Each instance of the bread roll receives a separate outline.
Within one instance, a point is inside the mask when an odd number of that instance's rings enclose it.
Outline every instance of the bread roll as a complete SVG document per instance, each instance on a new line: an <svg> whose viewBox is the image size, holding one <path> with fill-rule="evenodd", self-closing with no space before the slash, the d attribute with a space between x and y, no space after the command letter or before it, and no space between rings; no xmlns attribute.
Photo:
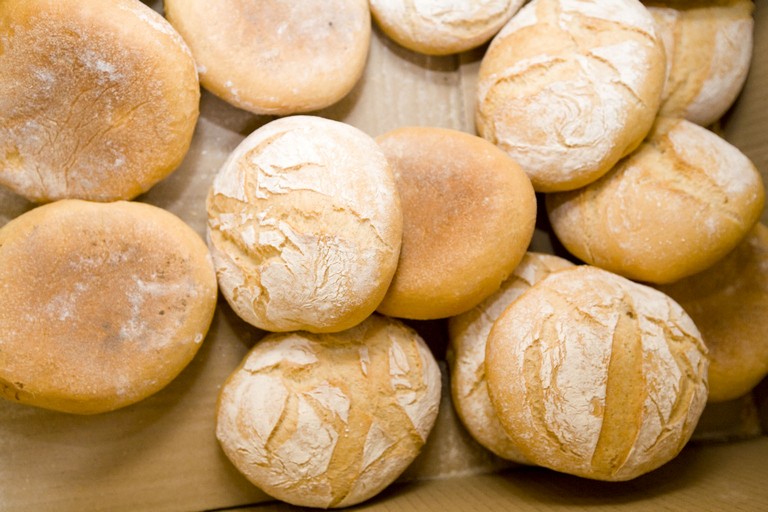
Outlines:
<svg viewBox="0 0 768 512"><path fill-rule="evenodd" d="M487 339L494 322L511 303L537 282L555 271L572 266L570 262L557 256L529 252L499 290L470 311L449 319L450 344L448 354L448 360L451 372L451 388L454 406L461 420L473 437L482 445L500 457L521 463L528 462L509 439L501 424L488 394L485 367Z"/></svg>
<svg viewBox="0 0 768 512"><path fill-rule="evenodd" d="M718 120L734 102L746 79L752 55L754 21L752 15L754 5L751 0L689 0L684 2L671 2L647 1L646 5L656 21L659 33L664 42L667 59L667 77L662 96L661 115L668 117L681 117L698 124L706 126Z"/></svg>
<svg viewBox="0 0 768 512"><path fill-rule="evenodd" d="M688 121L662 118L642 146L601 179L580 190L547 195L546 206L553 229L558 238L569 251L586 262L636 280L654 283L669 283L704 270L726 255L742 240L759 219L764 205L764 188L760 174L750 160L735 147L713 133Z"/></svg>
<svg viewBox="0 0 768 512"><path fill-rule="evenodd" d="M370 0L370 7L374 18L385 34L407 49L430 55L446 55L466 51L477 47L490 40L521 6L524 0Z"/></svg>
<svg viewBox="0 0 768 512"><path fill-rule="evenodd" d="M0 104L0 184L37 203L67 198L107 201L132 198L144 192L177 168L188 150L198 116L199 86L192 55L183 40L161 16L137 0L5 0L0 11L0 88L3 92Z"/></svg>
<svg viewBox="0 0 768 512"><path fill-rule="evenodd" d="M710 354L709 385L709 401L714 402L734 400L750 392L768 373L768 272L768 227L759 223L731 253L708 269L659 289L677 301L692 318L701 332Z"/></svg>
<svg viewBox="0 0 768 512"><path fill-rule="evenodd" d="M504 429L524 456L534 464L586 478L610 481L629 480L655 469L675 457L690 438L707 400L707 350L696 327L680 306L660 292L595 267L582 265L552 273L514 301L496 321L488 338L486 368L489 393Z"/></svg>
<svg viewBox="0 0 768 512"><path fill-rule="evenodd" d="M70 413L89 414L109 411L138 402L167 385L189 363L201 345L211 323L217 296L215 274L206 245L198 235L177 217L157 207L133 202L94 203L77 200L62 200L33 209L0 228L0 353L0 396L16 402Z"/></svg>
<svg viewBox="0 0 768 512"><path fill-rule="evenodd" d="M437 361L442 377L440 408L431 433L420 453L397 480L402 482L457 478L481 474L495 473L515 466L512 462L498 457L478 443L463 425L452 402L451 395L450 373L444 361Z"/></svg>
<svg viewBox="0 0 768 512"><path fill-rule="evenodd" d="M645 7L636 0L533 0L519 11L495 37L481 63L478 79L476 122L478 133L501 148L520 164L531 179L537 192L572 190L590 183L604 174L621 158L637 147L650 129L657 114L664 80L664 50L655 30L653 19Z"/></svg>
<svg viewBox="0 0 768 512"><path fill-rule="evenodd" d="M529 180L517 164L500 150L481 138L455 130L425 127L405 127L385 133L376 139L393 168L403 208L404 227L401 255L394 278L377 311L389 316L421 320L447 317L467 311L498 289L522 258L532 238L536 214L536 199Z"/></svg>
<svg viewBox="0 0 768 512"><path fill-rule="evenodd" d="M384 296L395 272L401 245L403 217L395 182L385 156L372 138L352 126L318 117L294 116L269 122L243 140L226 161L215 178L208 196L208 237L222 293L237 314L252 325L270 331L306 330L313 332L339 331L359 323L373 312Z"/></svg>
<svg viewBox="0 0 768 512"><path fill-rule="evenodd" d="M303 0L299 2L288 0L218 0L214 9L208 0L164 0L167 19L187 40L197 61L201 84L212 93L237 107L254 113L280 115L313 111L333 104L348 94L363 74L371 38L371 21L367 0Z"/></svg>
<svg viewBox="0 0 768 512"><path fill-rule="evenodd" d="M353 505L374 496L395 480L416 456L430 433L438 412L440 397L440 373L436 362L419 336L398 321L374 315L354 328L336 334L285 333L269 335L257 343L223 386L218 403L216 434L227 457L253 483L272 496L295 505L327 508Z"/></svg>

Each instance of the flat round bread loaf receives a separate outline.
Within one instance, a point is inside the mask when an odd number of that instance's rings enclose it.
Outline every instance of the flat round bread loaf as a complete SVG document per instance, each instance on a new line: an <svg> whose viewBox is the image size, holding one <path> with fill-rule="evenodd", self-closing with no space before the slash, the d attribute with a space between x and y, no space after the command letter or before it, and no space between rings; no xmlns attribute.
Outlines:
<svg viewBox="0 0 768 512"><path fill-rule="evenodd" d="M490 40L522 5L524 0L370 0L370 7L374 18L385 34L404 47L428 55L446 55L466 51L477 47Z"/></svg>
<svg viewBox="0 0 768 512"><path fill-rule="evenodd" d="M528 462L511 441L500 423L488 393L485 366L487 339L495 321L511 303L536 283L553 272L574 265L567 260L553 255L529 252L497 292L469 311L448 320L450 343L447 356L450 368L453 403L459 417L469 432L480 444L500 457L520 463Z"/></svg>
<svg viewBox="0 0 768 512"><path fill-rule="evenodd" d="M768 275L768 228L759 222L743 241L728 255L706 270L671 284L658 288L678 302L692 318L701 332L710 354L709 386L709 402L718 402L736 399L749 393L768 373Z"/></svg>
<svg viewBox="0 0 768 512"><path fill-rule="evenodd" d="M657 468L677 456L692 434L707 400L707 350L695 325L681 307L663 293L594 267L582 265L552 273L525 292L497 319L489 335L485 368L490 395L503 427L521 453L534 464L586 478L610 481L629 480Z"/></svg>
<svg viewBox="0 0 768 512"><path fill-rule="evenodd" d="M359 323L374 311L384 296L395 272L401 247L403 215L394 179L384 154L372 138L350 125L314 116L292 116L270 122L247 137L233 152L217 174L208 196L208 237L222 293L238 315L251 324L269 331L307 330L313 332L339 331Z"/></svg>
<svg viewBox="0 0 768 512"><path fill-rule="evenodd" d="M401 255L395 276L377 311L389 316L423 320L449 317L467 311L497 290L523 257L532 238L536 215L536 198L529 179L515 162L488 141L467 133L442 128L406 127L383 134L376 139L393 168L403 208L404 225Z"/></svg>
<svg viewBox="0 0 768 512"><path fill-rule="evenodd" d="M192 360L207 333L215 309L217 293L214 269L205 243L188 225L167 211L146 204L127 202L99 203L63 199L31 210L0 228L0 355L0 396L12 401L66 412L85 414L104 412L138 402L167 385Z"/></svg>
<svg viewBox="0 0 768 512"><path fill-rule="evenodd" d="M192 55L183 40L161 16L138 0L4 0L0 13L0 184L37 203L67 198L107 201L132 198L146 191L177 168L188 150L198 116L199 84Z"/></svg>
<svg viewBox="0 0 768 512"><path fill-rule="evenodd" d="M668 117L682 117L697 124L706 126L718 120L733 103L744 85L750 65L753 50L754 4L751 0L688 0L684 2L661 2L647 1L646 5L656 21L660 36L664 42L667 59L667 77L662 96L661 115Z"/></svg>
<svg viewBox="0 0 768 512"><path fill-rule="evenodd" d="M226 455L249 480L273 497L295 505L326 508L350 506L374 496L396 479L418 454L433 427L439 408L441 384L439 368L427 346L416 332L397 321L373 315L354 328L335 334L312 334L304 332L272 334L259 341L225 383L219 396L216 435Z"/></svg>
<svg viewBox="0 0 768 512"><path fill-rule="evenodd" d="M348 94L363 74L371 38L371 19L367 0L218 0L214 9L208 0L164 0L166 17L188 42L197 62L201 84L209 91L235 106L259 114L285 115L316 110L333 104Z"/></svg>
<svg viewBox="0 0 768 512"><path fill-rule="evenodd" d="M572 190L588 184L607 172L617 161L637 147L650 129L656 116L665 76L665 60L663 47L654 27L654 19L638 0L599 0L588 2L573 0L533 0L519 11L495 37L483 58L479 69L476 115L477 132L504 150L523 167L538 192Z"/></svg>
<svg viewBox="0 0 768 512"><path fill-rule="evenodd" d="M623 160L609 173L598 181L578 190L546 195L546 206L554 232L567 249L585 262L636 280L657 283L669 283L704 270L726 255L743 239L759 219L763 209L765 192L760 174L750 160L734 146L708 130L685 120L661 118L648 138L637 151Z"/></svg>

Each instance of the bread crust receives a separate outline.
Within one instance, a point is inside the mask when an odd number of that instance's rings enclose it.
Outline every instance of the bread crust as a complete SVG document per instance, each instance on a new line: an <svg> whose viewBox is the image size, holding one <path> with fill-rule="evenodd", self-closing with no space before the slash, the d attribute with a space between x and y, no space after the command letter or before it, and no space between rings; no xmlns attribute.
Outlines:
<svg viewBox="0 0 768 512"><path fill-rule="evenodd" d="M233 152L215 177L208 196L208 237L222 293L239 316L256 327L275 332L298 330L329 332L344 330L362 321L375 310L384 296L395 272L401 247L403 218L395 182L385 156L371 137L349 125L314 116L292 116L270 122L247 137Z"/></svg>
<svg viewBox="0 0 768 512"><path fill-rule="evenodd" d="M500 289L477 306L466 313L450 318L448 322L450 343L447 356L451 377L451 393L457 414L471 435L482 445L500 457L524 464L529 463L509 439L499 420L488 393L485 362L487 339L495 321L511 303L536 283L553 272L574 265L566 259L547 254L528 252L509 278L502 285Z"/></svg>
<svg viewBox="0 0 768 512"><path fill-rule="evenodd" d="M597 268L583 265L552 273L513 302L495 322L488 339L486 362L488 390L503 427L520 451L534 464L587 478L611 481L629 480L655 469L675 457L691 436L707 400L707 350L694 323L679 305L661 292Z"/></svg>
<svg viewBox="0 0 768 512"><path fill-rule="evenodd" d="M523 257L533 234L536 215L536 199L530 181L517 164L500 150L481 138L456 130L428 127L404 127L380 135L377 140L393 169L403 209L404 224L402 248L396 274L377 311L390 316L423 320L449 317L472 308L498 288Z"/></svg>
<svg viewBox="0 0 768 512"><path fill-rule="evenodd" d="M346 331L330 334L313 334L302 332L271 334L258 342L222 387L218 403L216 435L225 453L236 467L253 483L272 496L295 505L328 508L353 505L374 496L395 480L418 454L433 426L439 409L441 381L439 368L427 346L416 332L396 320L373 315L362 323Z"/></svg>
<svg viewBox="0 0 768 512"><path fill-rule="evenodd" d="M709 383L709 402L719 402L737 399L749 393L768 373L768 315L768 228L759 222L740 244L725 257L706 270L671 284L658 287L678 302L692 318L701 332L709 351L710 358Z"/></svg>
<svg viewBox="0 0 768 512"><path fill-rule="evenodd" d="M479 134L500 147L519 163L529 176L537 193L571 190L584 186L602 176L621 158L638 146L650 129L658 111L664 78L665 55L651 16L638 0L599 0L595 2L582 2L571 0L534 0L523 7L494 38L481 62L478 78L476 114L476 127Z"/></svg>
<svg viewBox="0 0 768 512"><path fill-rule="evenodd" d="M36 203L68 198L105 201L135 198L179 167L190 145L199 112L199 85L192 55L183 40L159 14L137 0L5 0L0 11L0 88L4 92L0 104L0 183Z"/></svg>
<svg viewBox="0 0 768 512"><path fill-rule="evenodd" d="M162 389L191 361L206 336L216 304L217 290L212 262L203 240L181 220L162 209L142 203L125 202L95 203L76 200L63 200L33 209L0 228L0 368L0 396L12 401L71 413L90 414L109 411L135 403Z"/></svg>
<svg viewBox="0 0 768 512"><path fill-rule="evenodd" d="M750 160L734 146L704 128L685 120L660 118L651 134L637 151L623 160L603 178L579 190L546 195L546 206L553 229L558 238L571 253L588 263L636 280L660 284L673 282L708 268L732 250L746 235L760 218L765 203L765 190L760 174Z"/></svg>
<svg viewBox="0 0 768 512"><path fill-rule="evenodd" d="M667 117L681 117L700 125L707 126L720 119L736 99L746 80L753 52L754 4L751 0L723 0L715 1L690 0L677 3L645 2L656 21L660 36L664 42L667 59L667 76L662 96L660 115Z"/></svg>
<svg viewBox="0 0 768 512"><path fill-rule="evenodd" d="M370 11L367 0L261 0L257 2L240 0L220 0L214 10L207 0L165 0L165 10L169 21L187 40L197 61L201 84L212 93L239 108L258 114L284 115L314 111L331 105L349 93L361 77L366 63L371 35Z"/></svg>
<svg viewBox="0 0 768 512"><path fill-rule="evenodd" d="M473 49L489 41L517 11L524 2L520 0L410 0L371 0L370 5L373 18L386 35L404 47L428 55L448 55Z"/></svg>

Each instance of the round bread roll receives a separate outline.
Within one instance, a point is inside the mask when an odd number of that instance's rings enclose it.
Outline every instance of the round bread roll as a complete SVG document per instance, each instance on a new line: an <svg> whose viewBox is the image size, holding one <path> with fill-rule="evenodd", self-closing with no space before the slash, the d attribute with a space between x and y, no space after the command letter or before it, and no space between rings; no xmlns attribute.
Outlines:
<svg viewBox="0 0 768 512"><path fill-rule="evenodd" d="M219 0L213 10L208 0L165 0L165 13L170 22L188 42L197 62L201 84L212 93L239 108L258 114L284 115L315 110L331 105L345 96L361 78L366 62L371 36L371 18L367 0L259 0Z"/></svg>
<svg viewBox="0 0 768 512"><path fill-rule="evenodd" d="M299 330L318 332L340 331L361 322L375 310L384 296L395 272L401 246L403 217L395 182L385 156L372 138L352 126L318 117L294 116L271 121L247 137L233 152L217 174L208 196L208 236L222 294L241 318L259 328L277 332Z"/></svg>
<svg viewBox="0 0 768 512"><path fill-rule="evenodd" d="M718 402L736 399L750 392L768 373L768 281L768 227L758 223L744 240L727 256L708 269L687 278L658 288L678 302L692 318L701 332L710 354L709 387L709 402Z"/></svg>
<svg viewBox="0 0 768 512"><path fill-rule="evenodd" d="M695 325L681 307L661 292L597 268L584 265L552 273L524 293L496 320L488 339L486 366L488 390L503 427L522 454L533 463L554 470L596 480L619 481L632 479L665 464L679 453L692 434L707 400L707 350Z"/></svg>
<svg viewBox="0 0 768 512"><path fill-rule="evenodd" d="M596 0L592 2L573 0L533 0L516 14L493 40L481 63L478 79L476 122L478 133L504 150L523 167L538 192L572 190L590 183L604 174L621 158L638 146L651 127L658 111L665 74L664 50L655 30L653 18L638 0Z"/></svg>
<svg viewBox="0 0 768 512"><path fill-rule="evenodd" d="M259 341L225 383L219 396L216 435L227 457L253 483L271 496L295 505L326 508L350 506L374 496L396 479L418 454L433 426L440 403L440 371L431 353L416 332L395 320L373 315L354 328L335 334L286 333L272 334Z"/></svg>
<svg viewBox="0 0 768 512"><path fill-rule="evenodd" d="M491 39L523 4L522 0L370 0L370 7L374 18L385 34L401 45L411 50L429 55L447 55L466 51L482 45Z"/></svg>
<svg viewBox="0 0 768 512"><path fill-rule="evenodd" d="M161 16L138 0L4 0L0 12L0 88L3 92L0 102L0 184L35 202L46 202L66 198L105 201L134 198L167 176L178 167L188 150L198 116L199 84L192 55L183 40Z"/></svg>
<svg viewBox="0 0 768 512"><path fill-rule="evenodd" d="M662 96L661 115L669 117L681 117L700 125L709 125L719 119L733 103L745 82L750 65L753 47L753 17L754 3L750 0L690 0L678 3L647 2L646 5L656 21L659 33L664 43L667 59L667 77Z"/></svg>
<svg viewBox="0 0 768 512"><path fill-rule="evenodd" d="M689 121L661 118L645 143L600 180L579 190L546 195L546 207L556 236L570 252L586 262L632 279L654 283L670 283L706 269L730 252L746 235L759 219L763 208L765 191L759 172L745 155L717 135Z"/></svg>
<svg viewBox="0 0 768 512"><path fill-rule="evenodd" d="M29 211L0 228L0 354L0 396L12 401L70 413L89 414L109 411L138 402L165 387L192 360L207 333L216 306L217 290L213 266L205 242L189 227L173 214L152 205L129 202L97 203L78 200L61 200Z"/></svg>
<svg viewBox="0 0 768 512"><path fill-rule="evenodd" d="M536 213L536 199L530 181L516 163L492 144L476 136L449 129L425 127L405 127L385 133L376 139L392 166L402 203L404 223L401 254L396 273L378 311L387 316L423 320L449 317L469 310L497 290L523 257L533 235Z"/></svg>
<svg viewBox="0 0 768 512"><path fill-rule="evenodd" d="M456 409L451 399L450 373L444 360L438 360L442 378L440 407L432 430L420 453L397 480L402 482L463 477L502 471L513 466L512 462L498 457L477 442L467 430L456 413Z"/></svg>
<svg viewBox="0 0 768 512"><path fill-rule="evenodd" d="M529 252L499 290L470 311L451 318L448 323L450 344L447 356L451 374L451 390L454 406L459 417L469 432L480 444L500 457L520 463L528 462L510 440L500 423L488 393L485 366L487 339L495 321L511 303L536 283L553 272L574 265L567 260L553 255Z"/></svg>

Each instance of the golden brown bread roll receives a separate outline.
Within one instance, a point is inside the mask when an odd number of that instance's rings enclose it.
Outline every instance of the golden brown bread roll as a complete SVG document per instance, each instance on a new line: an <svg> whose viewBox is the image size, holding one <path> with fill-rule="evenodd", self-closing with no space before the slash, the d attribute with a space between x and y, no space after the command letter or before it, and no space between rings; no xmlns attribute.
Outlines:
<svg viewBox="0 0 768 512"><path fill-rule="evenodd" d="M521 463L528 462L510 440L499 421L488 394L485 367L487 339L495 321L511 303L537 282L555 271L572 266L568 260L552 255L528 252L509 278L502 284L500 289L477 306L469 311L451 318L448 323L450 340L448 358L451 374L451 389L454 406L461 420L471 434L478 442L498 456Z"/></svg>
<svg viewBox="0 0 768 512"><path fill-rule="evenodd" d="M586 478L611 481L629 480L654 469L674 458L690 438L707 400L707 350L695 325L681 307L661 292L597 268L583 265L557 271L544 278L513 302L495 322L488 339L486 366L488 390L503 427L521 453L532 463Z"/></svg>
<svg viewBox="0 0 768 512"><path fill-rule="evenodd" d="M517 164L500 150L481 138L454 130L426 127L403 127L384 134L376 138L393 169L402 205L404 224L401 254L395 276L377 311L389 316L422 320L448 317L470 309L496 290L523 257L532 237L536 214L536 199L529 180Z"/></svg>
<svg viewBox="0 0 768 512"><path fill-rule="evenodd" d="M764 205L765 191L760 174L750 160L734 146L713 133L688 121L660 118L653 131L639 149L623 160L603 178L579 190L546 195L546 206L554 232L566 248L583 261L636 280L657 283L669 283L706 269L728 253L743 239L759 219Z"/></svg>
<svg viewBox="0 0 768 512"><path fill-rule="evenodd" d="M638 0L599 0L588 2L573 0L533 0L519 11L494 38L482 60L478 78L476 121L478 133L503 149L524 168L538 192L570 190L586 185L604 174L621 158L637 147L650 129L657 114L664 80L665 57L650 14Z"/></svg>
<svg viewBox="0 0 768 512"><path fill-rule="evenodd" d="M258 342L224 384L218 402L216 434L226 455L249 480L273 497L296 505L327 508L353 505L374 496L395 480L416 456L428 437L438 412L440 397L440 371L428 348L415 332L396 320L373 315L362 323L346 331L330 334L291 333L271 334Z"/></svg>
<svg viewBox="0 0 768 512"><path fill-rule="evenodd" d="M188 150L198 116L199 85L192 55L183 40L161 16L137 0L5 0L0 11L0 87L3 97L0 103L0 183L33 201L40 202L71 198L105 201L132 198L144 192L177 168Z"/></svg>
<svg viewBox="0 0 768 512"><path fill-rule="evenodd" d="M269 331L307 330L313 332L339 331L359 323L372 313L382 300L396 270L402 237L402 212L395 182L385 156L372 138L352 126L315 116L292 116L273 121L253 132L234 150L215 178L208 196L208 237L222 293L238 315L251 324Z"/></svg>
<svg viewBox="0 0 768 512"><path fill-rule="evenodd" d="M0 231L0 351L0 396L17 402L71 413L90 414L108 411L137 402L163 388L189 363L200 347L212 320L217 294L215 275L206 244L190 227L169 212L147 204L127 202L97 203L64 199L32 210L7 223Z"/></svg>
<svg viewBox="0 0 768 512"><path fill-rule="evenodd" d="M261 0L256 2L243 0L219 0L214 9L207 0L165 0L166 17L188 42L196 59L202 85L211 92L237 107L259 114L282 115L312 111L331 105L345 96L363 75L371 37L371 21L367 0Z"/></svg>
<svg viewBox="0 0 768 512"><path fill-rule="evenodd" d="M523 4L523 0L371 0L370 4L372 15L385 34L406 48L429 55L446 55L466 51L477 47L490 40L518 9Z"/></svg>
<svg viewBox="0 0 768 512"><path fill-rule="evenodd" d="M751 0L688 0L679 2L645 1L646 5L656 21L660 36L664 42L667 59L667 75L659 114L668 117L682 117L698 124L706 126L718 120L733 103L744 84L750 65L753 47L754 5Z"/></svg>
<svg viewBox="0 0 768 512"><path fill-rule="evenodd" d="M709 401L714 402L733 400L750 392L768 373L768 228L759 222L742 242L729 254L706 270L673 283L658 288L678 302L692 318L701 332L710 354L709 385Z"/></svg>

